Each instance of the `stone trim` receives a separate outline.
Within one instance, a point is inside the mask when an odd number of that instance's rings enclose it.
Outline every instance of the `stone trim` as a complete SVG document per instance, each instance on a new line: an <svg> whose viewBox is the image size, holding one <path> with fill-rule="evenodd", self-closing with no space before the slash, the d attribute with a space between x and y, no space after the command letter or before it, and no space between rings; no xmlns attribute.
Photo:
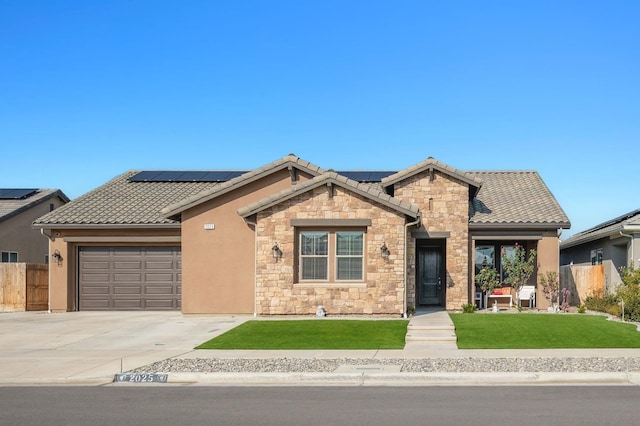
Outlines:
<svg viewBox="0 0 640 426"><path fill-rule="evenodd" d="M293 288L367 288L368 284L364 282L337 283L331 282L333 283L313 283L299 282L293 284Z"/></svg>
<svg viewBox="0 0 640 426"><path fill-rule="evenodd" d="M369 227L373 224L371 219L290 219L290 225L294 227Z"/></svg>

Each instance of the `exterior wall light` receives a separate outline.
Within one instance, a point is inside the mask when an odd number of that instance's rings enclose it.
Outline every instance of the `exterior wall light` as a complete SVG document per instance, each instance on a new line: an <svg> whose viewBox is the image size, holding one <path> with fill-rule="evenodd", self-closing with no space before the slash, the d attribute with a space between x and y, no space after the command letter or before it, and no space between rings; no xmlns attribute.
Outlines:
<svg viewBox="0 0 640 426"><path fill-rule="evenodd" d="M63 258L59 251L56 249L52 255L53 259L55 260L58 265L61 265L63 260Z"/></svg>
<svg viewBox="0 0 640 426"><path fill-rule="evenodd" d="M389 258L390 252L385 243L384 242L380 249L381 256L386 260Z"/></svg>
<svg viewBox="0 0 640 426"><path fill-rule="evenodd" d="M278 243L275 243L272 248L272 254L276 261L282 257L283 253L281 249L279 248Z"/></svg>

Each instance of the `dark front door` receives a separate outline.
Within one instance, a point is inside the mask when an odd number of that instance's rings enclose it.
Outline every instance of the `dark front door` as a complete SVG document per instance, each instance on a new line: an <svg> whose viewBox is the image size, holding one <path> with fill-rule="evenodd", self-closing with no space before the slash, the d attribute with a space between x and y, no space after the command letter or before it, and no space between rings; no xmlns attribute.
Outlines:
<svg viewBox="0 0 640 426"><path fill-rule="evenodd" d="M418 292L418 305L438 305L442 304L444 287L442 274L443 270L442 259L443 261L442 251L441 247L418 247L418 263L417 276Z"/></svg>

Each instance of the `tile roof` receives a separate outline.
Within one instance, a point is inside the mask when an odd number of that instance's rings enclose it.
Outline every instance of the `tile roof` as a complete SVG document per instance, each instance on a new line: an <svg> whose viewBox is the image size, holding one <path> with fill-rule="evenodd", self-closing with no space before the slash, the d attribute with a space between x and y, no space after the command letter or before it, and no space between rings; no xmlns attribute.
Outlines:
<svg viewBox="0 0 640 426"><path fill-rule="evenodd" d="M576 234L569 238L561 242L560 246L562 249L572 247L587 242L614 235L619 236L620 231L625 232L627 227L632 227L636 228L640 226L640 209L638 209L604 222L586 230Z"/></svg>
<svg viewBox="0 0 640 426"><path fill-rule="evenodd" d="M205 182L129 182L128 178L134 175L139 171L129 171L115 178L99 187L63 206L39 218L34 223L36 227L45 227L49 225L179 225L178 221L169 219L159 211L168 204L173 203L220 184Z"/></svg>
<svg viewBox="0 0 640 426"><path fill-rule="evenodd" d="M58 195L63 201L68 202L69 200L67 196L61 191L57 189L37 189L35 194L22 199L0 199L0 223L29 209L36 205L46 201Z"/></svg>
<svg viewBox="0 0 640 426"><path fill-rule="evenodd" d="M470 224L475 227L492 226L543 226L568 228L570 224L568 218L536 171L463 171L452 168L431 158L404 171L380 177L383 183L365 183L354 180L333 171L328 172L321 168L290 154L278 160L225 182L134 182L129 179L140 171L126 172L92 191L40 218L36 222L37 227L101 225L138 225L179 226L179 213L189 208L228 192L278 170L294 167L320 177L299 183L291 188L267 198L242 210L242 214L259 209L297 193L310 185L323 184L328 180L412 216L417 213L417 208L387 195L383 188L384 183L389 184L396 179L401 179L431 166L451 174L480 189L470 205Z"/></svg>
<svg viewBox="0 0 640 426"><path fill-rule="evenodd" d="M377 186L352 180L335 172L329 171L314 178L253 203L238 210L238 213L245 218L274 205L278 204L297 195L329 183L338 185L381 204L385 205L412 217L417 218L419 214L419 209L411 204L394 198L385 193Z"/></svg>
<svg viewBox="0 0 640 426"><path fill-rule="evenodd" d="M470 217L470 224L479 226L488 225L550 225L554 227L569 228L570 221L557 201L537 172L533 171L467 171L466 174L483 182L482 186L477 195L471 202Z"/></svg>
<svg viewBox="0 0 640 426"><path fill-rule="evenodd" d="M198 193L167 206L161 211L168 217L174 217L187 209L215 198L263 177L276 171L284 169L292 166L305 171L313 175L322 174L325 170L307 161L301 159L293 154L290 154L282 158L257 169L250 171L221 184Z"/></svg>

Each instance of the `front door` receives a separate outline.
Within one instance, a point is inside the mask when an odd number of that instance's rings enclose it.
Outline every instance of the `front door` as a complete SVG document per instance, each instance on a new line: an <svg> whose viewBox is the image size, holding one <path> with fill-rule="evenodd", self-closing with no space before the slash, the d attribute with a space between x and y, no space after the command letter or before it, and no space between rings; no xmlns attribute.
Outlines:
<svg viewBox="0 0 640 426"><path fill-rule="evenodd" d="M442 273L443 269L442 260L443 259L441 247L418 247L418 270L417 268L418 297L419 305L441 305L443 300L443 290L444 290Z"/></svg>

